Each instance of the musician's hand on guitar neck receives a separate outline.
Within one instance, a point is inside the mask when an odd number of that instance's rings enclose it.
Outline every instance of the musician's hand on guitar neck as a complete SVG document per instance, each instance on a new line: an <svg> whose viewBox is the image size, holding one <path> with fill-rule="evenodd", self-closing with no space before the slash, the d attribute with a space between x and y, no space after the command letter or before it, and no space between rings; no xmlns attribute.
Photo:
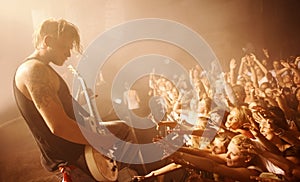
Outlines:
<svg viewBox="0 0 300 182"><path fill-rule="evenodd" d="M94 133L100 134L103 133L99 131L101 130L99 130L97 122L95 118L91 116L87 117L84 118L85 122L85 127Z"/></svg>
<svg viewBox="0 0 300 182"><path fill-rule="evenodd" d="M90 131L92 131L92 133L99 134L103 136L105 135L109 135L107 134L110 133L107 129L105 125L105 124L109 122L102 122L96 121L98 120L94 117L90 116L87 117L84 117L85 123L85 127Z"/></svg>

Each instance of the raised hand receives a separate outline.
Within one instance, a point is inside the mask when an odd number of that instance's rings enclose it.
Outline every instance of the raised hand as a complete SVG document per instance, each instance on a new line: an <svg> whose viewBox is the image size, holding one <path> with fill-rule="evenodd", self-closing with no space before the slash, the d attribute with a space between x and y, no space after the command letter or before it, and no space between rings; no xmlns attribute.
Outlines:
<svg viewBox="0 0 300 182"><path fill-rule="evenodd" d="M232 70L236 69L237 65L236 61L233 57L230 61L230 70Z"/></svg>

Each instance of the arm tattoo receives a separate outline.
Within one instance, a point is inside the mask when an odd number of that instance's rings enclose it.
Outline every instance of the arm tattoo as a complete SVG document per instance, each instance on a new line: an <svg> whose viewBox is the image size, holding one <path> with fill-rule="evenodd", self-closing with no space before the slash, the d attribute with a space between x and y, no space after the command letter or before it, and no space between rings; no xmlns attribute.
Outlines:
<svg viewBox="0 0 300 182"><path fill-rule="evenodd" d="M47 107L48 104L51 100L58 103L56 92L55 88L52 81L49 78L49 73L46 71L42 71L40 72L34 72L29 79L30 85L30 87L28 88L31 94L33 100L35 100L35 102L38 108Z"/></svg>

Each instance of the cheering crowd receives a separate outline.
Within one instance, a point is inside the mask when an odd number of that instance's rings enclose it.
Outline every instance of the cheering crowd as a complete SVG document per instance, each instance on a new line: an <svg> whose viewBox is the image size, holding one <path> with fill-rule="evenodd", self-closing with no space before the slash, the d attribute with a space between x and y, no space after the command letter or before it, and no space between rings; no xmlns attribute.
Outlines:
<svg viewBox="0 0 300 182"><path fill-rule="evenodd" d="M188 124L194 130L200 131L201 134L187 134L184 138L184 145L169 157L176 163L188 166L192 169L189 176L189 181L300 181L300 56L294 56L284 59L271 59L267 50L263 49L264 54L263 58L259 58L253 53L247 53L238 61L234 59L230 60L229 71L216 74L211 71L204 70L198 65L189 70L189 79L178 75L176 80L170 80L158 75L150 75L149 84L150 90L149 95L160 96L165 114L163 120L178 123L177 127Z"/></svg>

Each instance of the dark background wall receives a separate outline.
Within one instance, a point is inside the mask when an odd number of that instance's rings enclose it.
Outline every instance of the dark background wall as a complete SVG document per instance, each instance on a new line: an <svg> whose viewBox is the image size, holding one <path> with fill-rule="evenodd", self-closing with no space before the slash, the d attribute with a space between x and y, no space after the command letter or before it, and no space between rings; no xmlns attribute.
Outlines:
<svg viewBox="0 0 300 182"><path fill-rule="evenodd" d="M262 32L263 30L263 42L265 47L269 48L273 55L275 59L285 58L291 55L299 54L300 46L300 38L299 34L300 30L300 12L299 10L300 6L300 2L296 0L287 0L289 1L276 0L272 1L268 0L263 0L262 5L263 9L261 18L263 23Z"/></svg>

